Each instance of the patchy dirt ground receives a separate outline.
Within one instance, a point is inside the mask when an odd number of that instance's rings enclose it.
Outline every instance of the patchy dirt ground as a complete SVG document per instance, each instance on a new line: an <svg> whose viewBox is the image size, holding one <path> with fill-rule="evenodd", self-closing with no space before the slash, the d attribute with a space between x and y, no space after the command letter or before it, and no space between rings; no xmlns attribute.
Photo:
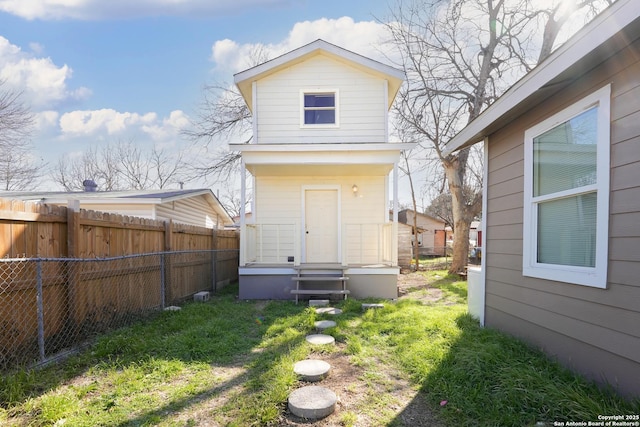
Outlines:
<svg viewBox="0 0 640 427"><path fill-rule="evenodd" d="M323 360L331 364L331 371L327 378L316 384L328 388L336 393L339 399L333 414L321 420L311 421L298 418L285 409L276 426L289 427L339 427L346 426L369 427L378 427L389 424L409 427L442 426L424 398L402 373L389 367L389 364L378 360L368 361L368 367L354 362L345 350L345 344L337 343L335 351L311 354L310 358ZM210 414L213 409L224 404L229 397L240 391L243 385L243 369L239 367L231 372L220 372L221 377L228 379L221 395L206 397L177 418L188 421L187 425L204 426L219 426L211 422ZM442 292L438 289L430 288L421 274L411 272L398 275L399 298L407 298L410 289L412 298L416 298L426 302L436 301L442 297Z"/></svg>
<svg viewBox="0 0 640 427"><path fill-rule="evenodd" d="M361 427L378 427L386 425L413 427L433 426L437 427L442 425L435 415L436 408L432 408L416 387L410 383L406 375L391 367L392 363L378 359L381 355L365 358L353 359L346 351L346 343L337 343L334 350L312 353L309 358L323 360L331 364L331 371L327 378L316 384L328 388L337 394L338 400L335 412L322 420L310 421L298 418L285 409L275 425L285 427L305 427L309 426L330 427L356 426ZM243 392L248 376L245 360L239 360L231 365L214 367L215 373L219 380L219 385L205 393L191 399L188 404L178 410L159 414L166 417L178 425L205 427L218 427L233 423L232 419L225 420L225 415L220 413L220 409ZM442 298L442 291L429 287L423 275L411 272L398 275L399 298L413 298L429 303Z"/></svg>
<svg viewBox="0 0 640 427"><path fill-rule="evenodd" d="M444 296L440 289L430 287L425 279L423 274L416 272L404 272L398 276L398 288L399 298L407 298L410 291L411 291L411 298L420 300L424 302L434 302L439 300Z"/></svg>
<svg viewBox="0 0 640 427"><path fill-rule="evenodd" d="M333 427L348 425L363 427L381 427L381 418L386 420L390 416L395 426L417 427L442 425L437 419L424 398L405 376L393 369L388 368L388 364L381 362L376 364L375 374L365 368L354 365L339 344L339 351L331 354L323 354L316 357L328 362L332 367L330 375L319 384L332 390L338 395L339 399L335 413L322 420L311 422L299 419L288 412L284 414L279 426L306 426ZM399 298L407 298L411 289L411 298L416 298L425 302L434 302L443 297L440 289L430 288L422 274L413 272L399 274L398 284ZM361 408L370 408L366 412Z"/></svg>
<svg viewBox="0 0 640 427"><path fill-rule="evenodd" d="M282 417L278 425L290 427L295 426L305 426L334 427L349 425L367 427L378 427L388 422L381 423L382 418L387 421L390 417L396 426L418 427L439 425L426 401L408 381L396 371L385 369L386 364L379 362L375 373L353 364L344 352L344 345L339 345L338 351L331 354L314 355L315 357L326 361L332 366L329 376L317 384L328 388L336 393L339 399L334 413L324 419L312 422L298 418L287 411Z"/></svg>
<svg viewBox="0 0 640 427"><path fill-rule="evenodd" d="M329 362L332 368L330 375L320 383L338 394L339 399L335 413L322 420L311 422L300 419L289 413L284 413L279 426L310 426L329 427L349 425L348 421L359 427L377 427L381 425L380 416L382 411L387 415L392 413L393 425L410 427L437 426L442 425L433 414L432 410L417 389L409 383L408 379L395 370L387 368L387 363L377 363L376 376L351 363L343 348L333 354L323 354L316 357ZM413 272L400 273L398 281L399 298L407 298L411 289L411 297L426 302L433 302L442 298L442 290L429 287L423 274ZM368 413L362 411L362 407L371 408Z"/></svg>

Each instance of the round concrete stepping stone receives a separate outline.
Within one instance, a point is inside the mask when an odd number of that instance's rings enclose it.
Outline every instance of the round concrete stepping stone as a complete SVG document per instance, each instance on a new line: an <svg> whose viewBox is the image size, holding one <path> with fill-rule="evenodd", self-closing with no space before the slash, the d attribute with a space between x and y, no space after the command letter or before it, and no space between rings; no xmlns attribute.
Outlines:
<svg viewBox="0 0 640 427"><path fill-rule="evenodd" d="M312 344L317 345L321 345L334 344L336 339L332 336L324 334L312 334L306 336L306 341Z"/></svg>
<svg viewBox="0 0 640 427"><path fill-rule="evenodd" d="M323 307L319 308L316 308L316 313L321 314L328 314L335 315L342 314L342 310L337 308L329 307Z"/></svg>
<svg viewBox="0 0 640 427"><path fill-rule="evenodd" d="M306 386L298 389L291 393L288 400L288 406L291 413L301 418L313 420L324 418L334 412L337 401L337 397L334 392L326 388L318 386Z"/></svg>
<svg viewBox="0 0 640 427"><path fill-rule="evenodd" d="M325 378L328 374L331 368L330 364L324 361L320 360L307 359L295 363L294 368L294 372L304 381L312 382L316 382L321 380Z"/></svg>
<svg viewBox="0 0 640 427"><path fill-rule="evenodd" d="M320 321L316 321L314 324L317 329L322 330L334 327L337 325L335 321L329 320L322 320Z"/></svg>

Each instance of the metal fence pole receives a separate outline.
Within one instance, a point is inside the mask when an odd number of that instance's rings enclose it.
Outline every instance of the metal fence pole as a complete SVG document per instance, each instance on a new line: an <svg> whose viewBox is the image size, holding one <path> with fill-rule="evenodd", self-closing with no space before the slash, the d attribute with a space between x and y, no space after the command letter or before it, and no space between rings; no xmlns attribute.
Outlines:
<svg viewBox="0 0 640 427"><path fill-rule="evenodd" d="M166 287L165 272L165 253L162 253L160 257L160 267L161 289L160 288L161 295L161 309L164 310L165 306L165 294L166 290L165 285Z"/></svg>
<svg viewBox="0 0 640 427"><path fill-rule="evenodd" d="M212 288L213 292L216 292L217 290L217 250L212 251Z"/></svg>
<svg viewBox="0 0 640 427"><path fill-rule="evenodd" d="M38 340L38 344L40 361L44 361L45 357L44 323L43 293L42 268L42 260L38 259L36 265L36 271L37 293L37 308Z"/></svg>

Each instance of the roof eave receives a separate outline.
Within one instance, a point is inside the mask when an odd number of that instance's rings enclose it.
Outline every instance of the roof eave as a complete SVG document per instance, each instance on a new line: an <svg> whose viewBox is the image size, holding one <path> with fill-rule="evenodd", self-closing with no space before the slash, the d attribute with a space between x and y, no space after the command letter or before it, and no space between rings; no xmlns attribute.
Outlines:
<svg viewBox="0 0 640 427"><path fill-rule="evenodd" d="M399 151L410 150L416 147L418 143L412 142L407 142L403 143L334 143L316 144L310 143L288 144L229 144L230 151L249 152L323 152L356 151Z"/></svg>
<svg viewBox="0 0 640 427"><path fill-rule="evenodd" d="M319 39L315 41L286 53L266 62L235 74L234 81L250 110L253 110L252 101L252 82L274 73L283 68L302 62L307 58L318 54L322 52L330 56L353 63L386 76L389 81L389 108L405 77L403 71L386 64L371 59Z"/></svg>
<svg viewBox="0 0 640 427"><path fill-rule="evenodd" d="M565 85L585 72L584 66L578 65L586 58L600 49L620 31L639 20L640 12L640 3L635 0L618 0L577 33L545 60L515 84L497 100L449 141L442 153L446 155L479 142L520 114L532 106L530 100L536 97L536 104L556 92L550 87L559 84ZM522 112L515 110L521 108Z"/></svg>

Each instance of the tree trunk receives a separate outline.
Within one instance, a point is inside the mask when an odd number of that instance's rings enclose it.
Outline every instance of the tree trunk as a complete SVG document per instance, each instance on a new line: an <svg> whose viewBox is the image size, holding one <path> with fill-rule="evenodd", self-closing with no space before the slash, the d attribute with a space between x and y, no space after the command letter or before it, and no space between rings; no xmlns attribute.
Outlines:
<svg viewBox="0 0 640 427"><path fill-rule="evenodd" d="M468 262L469 242L469 230L470 224L473 219L473 215L467 205L463 191L464 173L468 153L468 149L462 151L455 156L451 156L443 161L443 164L452 197L453 227L454 236L453 245L452 263L449 269L449 273L458 273L463 271Z"/></svg>
<svg viewBox="0 0 640 427"><path fill-rule="evenodd" d="M414 251L413 252L415 263L415 270L418 271L419 269L419 241L418 236L417 217L417 213L416 209L415 198L414 199L414 204L413 227L412 225L413 231L413 247Z"/></svg>

